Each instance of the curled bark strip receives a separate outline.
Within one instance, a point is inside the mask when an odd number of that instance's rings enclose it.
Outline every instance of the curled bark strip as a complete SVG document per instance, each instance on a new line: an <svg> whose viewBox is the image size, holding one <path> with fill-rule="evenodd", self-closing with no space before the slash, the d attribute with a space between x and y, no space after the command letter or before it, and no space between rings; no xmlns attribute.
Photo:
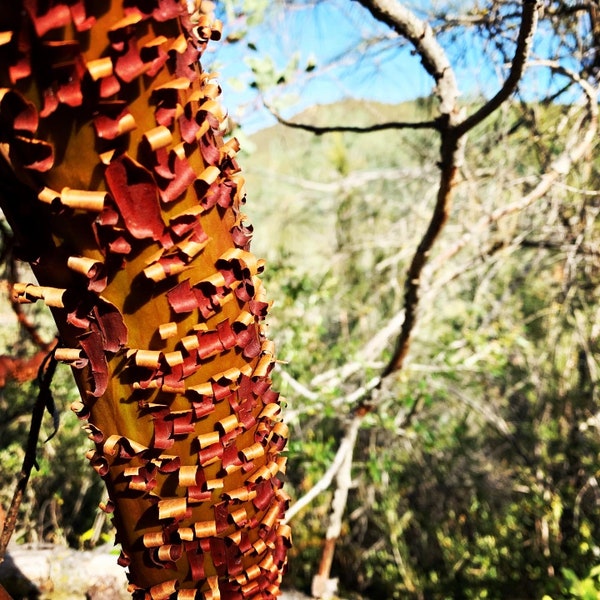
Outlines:
<svg viewBox="0 0 600 600"><path fill-rule="evenodd" d="M105 172L106 181L123 220L125 227L133 237L137 239L150 238L158 241L163 234L164 228L160 210L156 183L149 172L141 165L127 156L122 156L110 162Z"/></svg>

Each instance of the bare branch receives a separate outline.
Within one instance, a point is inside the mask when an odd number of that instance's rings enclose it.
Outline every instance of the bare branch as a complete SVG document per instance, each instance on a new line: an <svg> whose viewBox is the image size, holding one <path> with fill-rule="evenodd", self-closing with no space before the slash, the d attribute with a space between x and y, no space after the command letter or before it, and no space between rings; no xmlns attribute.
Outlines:
<svg viewBox="0 0 600 600"><path fill-rule="evenodd" d="M419 292L421 284L421 274L434 244L446 223L449 216L452 192L455 185L458 169L455 158L459 141L451 136L450 141L446 148L442 148L443 166L437 200L428 227L419 244L411 262L406 278L404 299L405 315L392 357L381 375L382 380L391 374L401 369L409 349L411 336L417 320L417 310L419 302Z"/></svg>
<svg viewBox="0 0 600 600"><path fill-rule="evenodd" d="M444 50L437 40L430 26L396 0L357 0L376 18L410 41L420 58L424 68L436 81L436 94L439 100L441 116L438 122L441 136L440 147L440 179L436 204L428 226L415 252L408 271L405 283L404 303L405 315L392 357L383 371L381 377L381 382L389 375L401 369L409 349L411 336L416 323L421 273L427 261L432 247L444 227L449 215L452 194L460 162L461 136L456 133L455 126L462 120L457 102L458 90L453 70ZM364 410L370 401L366 399L356 407L358 411Z"/></svg>
<svg viewBox="0 0 600 600"><path fill-rule="evenodd" d="M489 116L506 101L515 90L523 74L529 56L538 19L539 10L541 6L541 0L524 0L520 27L515 54L513 58L509 74L502 87L492 99L456 126L457 134L462 136Z"/></svg>
<svg viewBox="0 0 600 600"><path fill-rule="evenodd" d="M549 6L545 8L546 14L554 16L562 16L576 14L580 12L593 10L597 9L597 5L591 0L577 3L578 4L568 5L562 4L559 6Z"/></svg>
<svg viewBox="0 0 600 600"><path fill-rule="evenodd" d="M424 175L422 168L382 168L377 169L351 172L346 176L327 182L316 181L283 173L274 173L266 169L246 169L246 173L256 174L275 181L289 184L295 188L313 192L327 194L351 190L368 184L372 182L380 182L384 180L394 181L420 179L425 180L429 174Z"/></svg>
<svg viewBox="0 0 600 600"><path fill-rule="evenodd" d="M362 422L362 416L356 415L351 421L339 446L335 456L330 466L318 482L301 498L294 503L287 512L285 518L284 523L291 521L299 512L313 501L316 496L328 488L344 463L348 455L352 455L358 431Z"/></svg>
<svg viewBox="0 0 600 600"><path fill-rule="evenodd" d="M439 129L439 125L436 120L417 122L411 122L393 121L363 126L343 125L315 126L311 124L298 122L286 119L279 114L265 103L264 104L265 108L276 118L279 123L290 128L303 130L318 135L336 132L365 133L369 133L386 130L397 129Z"/></svg>
<svg viewBox="0 0 600 600"><path fill-rule="evenodd" d="M576 497L574 508L574 521L575 527L579 527L579 522L581 518L582 501L586 494L591 491L596 499L596 506L600 497L600 487L598 483L598 479L594 476L591 476L580 489Z"/></svg>
<svg viewBox="0 0 600 600"><path fill-rule="evenodd" d="M329 592L336 591L333 586L337 587L337 580L332 581L330 577L336 543L341 534L344 514L347 502L349 490L352 484L353 451L356 444L358 432L362 420L355 417L348 428L345 438L348 445L348 450L344 456L336 475L337 487L333 497L324 547L321 558L318 574L313 578L312 587L312 595L316 598L322 598L331 597Z"/></svg>
<svg viewBox="0 0 600 600"><path fill-rule="evenodd" d="M569 77L581 86L586 96L588 109L588 126L582 137L579 127L581 121L572 130L571 135L567 138L564 151L553 161L548 171L542 175L536 186L527 194L514 202L500 207L488 215L483 217L451 247L438 256L432 266L432 271L438 268L468 244L478 232L485 230L491 224L506 216L523 210L544 196L556 182L569 173L573 165L583 157L598 142L598 90L576 73L568 70L557 63L548 61L537 61L531 65L549 67Z"/></svg>
<svg viewBox="0 0 600 600"><path fill-rule="evenodd" d="M440 101L440 112L444 115L450 116L456 109L458 90L454 73L444 50L436 39L432 29L428 24L422 21L411 11L395 0L358 0L375 18L383 22L399 34L409 40L414 47L425 69L434 79L436 83L436 88L435 92Z"/></svg>
<svg viewBox="0 0 600 600"><path fill-rule="evenodd" d="M294 378L284 369L278 369L279 372L283 381L290 385L291 388L302 397L312 402L316 402L319 398L319 394L311 390L298 381Z"/></svg>

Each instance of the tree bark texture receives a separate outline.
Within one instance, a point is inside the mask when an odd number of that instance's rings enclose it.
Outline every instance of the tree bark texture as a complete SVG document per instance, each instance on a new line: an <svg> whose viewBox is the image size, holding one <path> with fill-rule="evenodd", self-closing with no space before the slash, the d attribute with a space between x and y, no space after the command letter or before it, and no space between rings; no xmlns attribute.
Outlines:
<svg viewBox="0 0 600 600"><path fill-rule="evenodd" d="M55 357L72 365L82 400L73 406L95 446L88 454L92 465L106 481L110 499L104 508L112 512L133 598L222 600L271 597L277 594L290 540L289 527L280 523L288 502L278 474L284 470L285 425L280 421L280 401L271 387L270 372L275 362L273 345L263 334L263 320L268 308L258 276L264 264L249 252L251 230L240 211L245 192L236 159L237 141L223 139L224 114L218 102L219 87L212 74L203 71L198 61L209 40L220 38L219 26L181 0L65 1L22 0L3 4L0 20L0 204L15 234L20 257L31 263L38 282L16 283L13 291L20 302L44 301L52 310L63 342Z"/></svg>

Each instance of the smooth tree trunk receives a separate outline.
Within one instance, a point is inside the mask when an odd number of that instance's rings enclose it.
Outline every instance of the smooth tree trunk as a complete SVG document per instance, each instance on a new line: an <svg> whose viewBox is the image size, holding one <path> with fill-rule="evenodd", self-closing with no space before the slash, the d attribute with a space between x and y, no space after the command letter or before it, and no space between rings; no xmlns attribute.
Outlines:
<svg viewBox="0 0 600 600"><path fill-rule="evenodd" d="M14 284L14 292L20 302L44 301L52 310L63 343L55 355L72 365L82 399L73 406L93 442L89 461L106 482L110 499L104 509L113 512L123 564L128 566L133 598L227 600L277 596L290 539L289 528L280 523L289 499L281 489L286 428L280 419L280 398L271 388L270 374L275 361L273 345L265 336L263 321L268 307L258 278L264 264L249 252L251 232L241 211L245 193L236 158L237 141L223 139L224 113L217 100L220 90L213 75L202 70L198 60L209 41L220 38L219 24L180 0L24 0L3 3L0 19L0 203L15 235L19 256L32 265L37 281Z"/></svg>

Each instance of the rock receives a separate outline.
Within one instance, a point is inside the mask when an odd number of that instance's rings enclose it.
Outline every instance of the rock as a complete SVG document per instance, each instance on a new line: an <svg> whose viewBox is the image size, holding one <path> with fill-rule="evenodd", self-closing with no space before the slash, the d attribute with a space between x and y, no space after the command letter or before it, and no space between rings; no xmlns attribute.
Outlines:
<svg viewBox="0 0 600 600"><path fill-rule="evenodd" d="M122 586L115 578L108 578L108 580L95 584L87 590L85 596L86 600L120 600L123 598L122 591Z"/></svg>
<svg viewBox="0 0 600 600"><path fill-rule="evenodd" d="M112 547L101 547L92 551L77 551L61 546L48 546L18 545L10 544L4 563L0 564L0 581L15 600L83 600L85 593L90 590L97 595L89 597L94 600L129 600L130 596L126 591L127 581L125 570L117 564L117 556L111 553ZM96 586L104 586L113 590L118 595L102 596L93 591Z"/></svg>
<svg viewBox="0 0 600 600"><path fill-rule="evenodd" d="M10 552L7 552L3 561L0 565L0 583L13 600L38 600L41 593L37 585L28 578L19 568ZM41 578L39 583L42 583Z"/></svg>
<svg viewBox="0 0 600 600"><path fill-rule="evenodd" d="M295 590L282 590L281 597L280 595L280 600L311 600L311 597L304 594Z"/></svg>

